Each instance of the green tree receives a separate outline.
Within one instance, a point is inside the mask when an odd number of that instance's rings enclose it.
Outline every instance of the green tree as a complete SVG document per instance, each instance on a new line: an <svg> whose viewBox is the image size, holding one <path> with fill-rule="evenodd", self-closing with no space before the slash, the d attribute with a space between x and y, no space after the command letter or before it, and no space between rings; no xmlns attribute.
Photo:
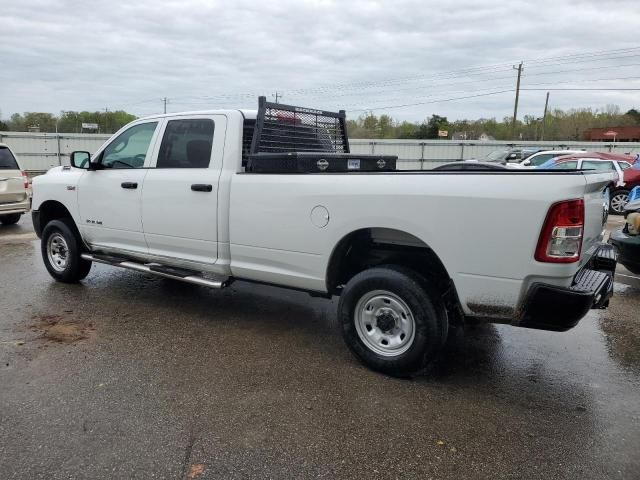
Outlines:
<svg viewBox="0 0 640 480"><path fill-rule="evenodd" d="M631 118L636 124L640 124L640 111L634 108L632 108L625 113L625 115Z"/></svg>

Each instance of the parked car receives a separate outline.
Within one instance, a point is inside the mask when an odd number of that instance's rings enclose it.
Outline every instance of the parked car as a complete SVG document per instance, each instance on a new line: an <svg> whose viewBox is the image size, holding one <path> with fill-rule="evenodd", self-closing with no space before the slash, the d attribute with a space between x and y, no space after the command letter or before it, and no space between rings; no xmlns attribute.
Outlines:
<svg viewBox="0 0 640 480"><path fill-rule="evenodd" d="M523 167L534 168L539 166L551 159L558 157L570 155L580 154L585 151L579 150L543 150L526 157L516 164Z"/></svg>
<svg viewBox="0 0 640 480"><path fill-rule="evenodd" d="M617 205L621 205L623 210L628 201L628 193L636 187L640 185L640 163L636 161L631 168L625 168L623 171L624 186L616 191L617 199L616 198Z"/></svg>
<svg viewBox="0 0 640 480"><path fill-rule="evenodd" d="M533 147L531 148L515 148L496 150L483 157L476 159L466 160L473 162L498 163L503 164L514 163L518 163L541 150L542 149Z"/></svg>
<svg viewBox="0 0 640 480"><path fill-rule="evenodd" d="M339 296L338 317L345 343L364 364L387 374L404 376L425 370L438 359L451 328L462 325L467 318L478 318L530 328L564 331L574 327L590 308L606 308L612 293L616 261L612 245L602 244L604 192L614 172L502 170L488 171L385 171L395 159L349 153L344 114L271 103L261 96L258 110L220 110L141 117L123 128L94 153L72 152L71 166L57 167L34 179L33 224L41 243L42 260L53 279L71 284L88 276L93 261L220 290L238 279L300 290L322 297ZM306 142L309 137L331 135L332 142ZM295 113L300 122L283 121L283 113ZM504 222L509 227L496 229L495 221Z"/></svg>
<svg viewBox="0 0 640 480"><path fill-rule="evenodd" d="M636 161L636 157L628 155L603 153L591 152L584 154L556 157L544 163L537 168L544 169L585 170L592 170L616 172L617 176L617 180L611 188L610 209L610 213L619 215L623 213L624 207L626 203L630 188L631 188L639 183L634 183L640 181L640 171L636 172L634 168L633 174L625 174L630 169Z"/></svg>
<svg viewBox="0 0 640 480"><path fill-rule="evenodd" d="M8 225L17 223L22 215L30 210L29 180L26 174L21 168L16 157L8 146L4 144L0 144L0 222L4 225Z"/></svg>
<svg viewBox="0 0 640 480"><path fill-rule="evenodd" d="M499 163L483 162L477 162L457 161L440 165L431 169L435 171L481 171L502 170L506 170L508 167Z"/></svg>
<svg viewBox="0 0 640 480"><path fill-rule="evenodd" d="M629 194L629 201L624 209L624 213L626 222L624 226L613 231L610 236L609 241L615 248L618 254L618 261L633 273L640 274L640 186L635 186Z"/></svg>

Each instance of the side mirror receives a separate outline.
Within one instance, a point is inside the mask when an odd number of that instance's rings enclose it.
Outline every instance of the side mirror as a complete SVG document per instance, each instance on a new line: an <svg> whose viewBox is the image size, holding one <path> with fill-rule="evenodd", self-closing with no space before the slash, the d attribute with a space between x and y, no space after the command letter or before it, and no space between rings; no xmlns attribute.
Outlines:
<svg viewBox="0 0 640 480"><path fill-rule="evenodd" d="M522 165L527 166L529 166L531 163L531 161L527 159L523 161L522 164Z"/></svg>
<svg viewBox="0 0 640 480"><path fill-rule="evenodd" d="M90 159L91 157L89 152L83 151L75 151L71 153L70 162L71 166L82 169L89 169L90 163Z"/></svg>

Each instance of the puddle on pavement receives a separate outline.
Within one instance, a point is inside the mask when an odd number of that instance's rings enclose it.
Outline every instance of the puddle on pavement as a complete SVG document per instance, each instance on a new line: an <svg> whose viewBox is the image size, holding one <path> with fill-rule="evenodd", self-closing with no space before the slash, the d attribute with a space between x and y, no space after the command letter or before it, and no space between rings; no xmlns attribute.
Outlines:
<svg viewBox="0 0 640 480"><path fill-rule="evenodd" d="M70 320L65 320L61 315L36 315L31 318L35 321L29 328L32 332L37 333L39 338L51 343L70 344L85 340L91 340L95 339L96 333L93 324L74 321Z"/></svg>
<svg viewBox="0 0 640 480"><path fill-rule="evenodd" d="M605 342L611 358L623 368L640 374L640 290L630 286L615 283L615 295L608 309L601 312L599 319L600 326L605 337Z"/></svg>

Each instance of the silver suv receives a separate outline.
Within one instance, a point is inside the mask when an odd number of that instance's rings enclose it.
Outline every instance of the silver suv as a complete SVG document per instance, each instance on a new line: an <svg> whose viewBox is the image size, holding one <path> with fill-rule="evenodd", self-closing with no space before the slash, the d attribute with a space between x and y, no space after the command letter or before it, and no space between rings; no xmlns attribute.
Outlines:
<svg viewBox="0 0 640 480"><path fill-rule="evenodd" d="M8 146L4 144L0 144L0 222L4 225L8 225L17 223L22 215L30 210L31 199L29 193L29 182L26 173L21 169L15 156Z"/></svg>

